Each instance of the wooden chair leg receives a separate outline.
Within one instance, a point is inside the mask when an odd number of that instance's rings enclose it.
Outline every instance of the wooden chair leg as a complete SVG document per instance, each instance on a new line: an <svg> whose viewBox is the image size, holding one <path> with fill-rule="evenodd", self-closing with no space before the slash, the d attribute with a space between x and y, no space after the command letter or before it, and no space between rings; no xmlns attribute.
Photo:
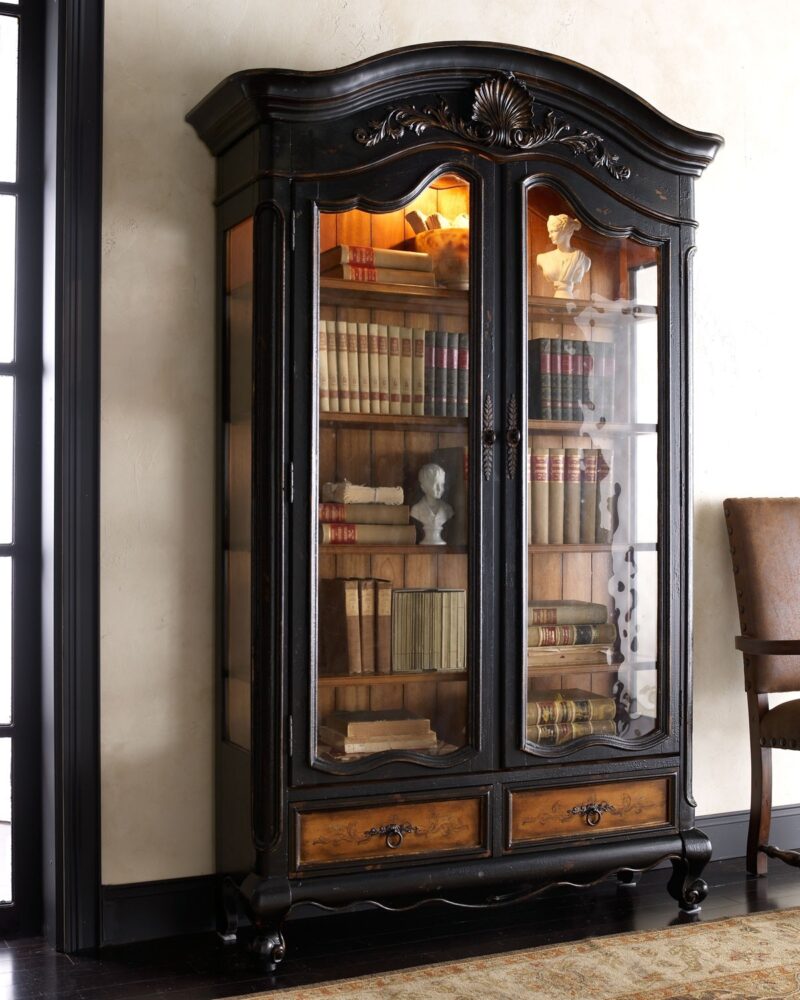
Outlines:
<svg viewBox="0 0 800 1000"><path fill-rule="evenodd" d="M760 746L758 718L752 719L753 708L758 711L757 706L751 706L751 802L747 844L746 865L748 872L755 875L762 876L767 874L768 858L758 847L768 843L771 820L772 779L771 756L771 748ZM758 697L766 700L766 696L762 695Z"/></svg>

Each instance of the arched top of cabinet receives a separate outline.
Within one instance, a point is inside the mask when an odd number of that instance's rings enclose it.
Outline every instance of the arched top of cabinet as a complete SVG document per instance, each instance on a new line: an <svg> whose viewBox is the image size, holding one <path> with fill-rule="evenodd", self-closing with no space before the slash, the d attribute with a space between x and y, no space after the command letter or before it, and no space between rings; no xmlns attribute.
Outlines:
<svg viewBox="0 0 800 1000"><path fill-rule="evenodd" d="M486 146L493 158L519 157L544 144L540 139L559 142L576 155L587 151L580 144L581 135L603 139L590 155L606 157L602 141L608 139L673 173L699 175L724 141L720 136L687 128L667 118L628 89L605 76L568 59L525 48L482 42L446 42L395 49L332 71L298 71L282 69L245 70L227 77L185 116L214 155L219 155L257 126L313 128L352 118L351 137L365 147L397 147L398 143L453 139L460 145ZM556 141L546 138L558 129Z"/></svg>

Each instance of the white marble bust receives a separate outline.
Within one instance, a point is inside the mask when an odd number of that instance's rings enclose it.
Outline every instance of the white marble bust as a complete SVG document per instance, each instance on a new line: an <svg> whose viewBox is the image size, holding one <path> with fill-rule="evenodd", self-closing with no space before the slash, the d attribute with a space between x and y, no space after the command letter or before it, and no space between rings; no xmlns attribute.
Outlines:
<svg viewBox="0 0 800 1000"><path fill-rule="evenodd" d="M420 524L423 530L423 537L420 544L429 545L445 545L446 543L442 537L442 530L446 522L452 518L454 513L452 506L442 500L445 487L445 470L436 463L428 463L419 470L418 478L424 496L410 510L411 517Z"/></svg>
<svg viewBox="0 0 800 1000"><path fill-rule="evenodd" d="M556 249L537 255L537 264L547 279L555 285L554 297L559 298L570 299L574 297L574 286L579 283L591 267L591 260L582 250L572 248L570 242L572 234L581 228L581 222L564 214L549 216L547 221L548 235Z"/></svg>

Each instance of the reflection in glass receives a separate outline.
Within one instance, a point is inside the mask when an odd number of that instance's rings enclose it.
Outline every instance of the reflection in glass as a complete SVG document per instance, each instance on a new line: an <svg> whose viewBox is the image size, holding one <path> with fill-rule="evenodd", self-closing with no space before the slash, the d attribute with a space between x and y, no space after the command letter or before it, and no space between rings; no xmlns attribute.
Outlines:
<svg viewBox="0 0 800 1000"><path fill-rule="evenodd" d="M13 523L13 492L14 396L14 379L9 376L0 376L0 543L8 543L12 541Z"/></svg>
<svg viewBox="0 0 800 1000"><path fill-rule="evenodd" d="M528 279L528 488L527 492L528 592L525 613L527 643L526 720L528 745L555 747L593 736L640 737L652 731L657 723L658 687L657 642L658 557L657 320L659 251L634 240L606 237L578 218L574 207L552 188L536 186L529 188L527 217Z"/></svg>
<svg viewBox="0 0 800 1000"><path fill-rule="evenodd" d="M16 265L16 197L0 195L0 362L13 361L15 337L15 287Z"/></svg>
<svg viewBox="0 0 800 1000"><path fill-rule="evenodd" d="M468 181L455 173L439 176L404 208L379 214L359 210L319 213L320 277L317 367L319 398L318 491L312 499L319 513L317 608L317 747L320 760L354 762L384 751L445 755L467 744L468 624L468 448L470 337L468 294L470 275L470 191Z"/></svg>
<svg viewBox="0 0 800 1000"><path fill-rule="evenodd" d="M12 842L11 829L12 817L11 786L11 766L12 742L10 737L0 738L0 902L12 902Z"/></svg>
<svg viewBox="0 0 800 1000"><path fill-rule="evenodd" d="M12 664L12 559L8 557L0 557L0 724L7 724L11 722Z"/></svg>
<svg viewBox="0 0 800 1000"><path fill-rule="evenodd" d="M17 104L18 42L18 21L16 17L0 15L0 181L12 182L16 180L17 140Z"/></svg>

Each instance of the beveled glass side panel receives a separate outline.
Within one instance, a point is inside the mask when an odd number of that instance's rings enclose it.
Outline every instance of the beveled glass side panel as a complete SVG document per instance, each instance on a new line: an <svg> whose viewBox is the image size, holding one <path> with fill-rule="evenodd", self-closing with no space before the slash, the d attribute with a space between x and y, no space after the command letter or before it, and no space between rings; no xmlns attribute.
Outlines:
<svg viewBox="0 0 800 1000"><path fill-rule="evenodd" d="M631 739L645 736L657 727L660 677L657 655L658 613L658 316L659 250L633 239L608 238L577 219L574 208L556 190L534 185L527 193L527 330L528 390L527 589L524 616L527 640L527 669L524 695L526 742L532 748L561 746L586 737L615 736Z"/></svg>
<svg viewBox="0 0 800 1000"><path fill-rule="evenodd" d="M467 179L450 173L439 177L403 209L376 214L358 210L320 214L320 305L316 380L319 390L319 458L317 472L319 535L317 595L316 743L319 760L356 762L382 752L445 756L471 743L467 723L468 688L473 667L467 642L469 617L468 480L470 325L468 294L470 275L470 191Z"/></svg>
<svg viewBox="0 0 800 1000"><path fill-rule="evenodd" d="M17 178L17 145L19 21L17 17L0 15L0 181L14 182Z"/></svg>
<svg viewBox="0 0 800 1000"><path fill-rule="evenodd" d="M227 235L226 250L225 435L225 683L225 734L227 739L246 749L251 749L251 637L252 401L253 301L253 222L249 219L230 230Z"/></svg>

